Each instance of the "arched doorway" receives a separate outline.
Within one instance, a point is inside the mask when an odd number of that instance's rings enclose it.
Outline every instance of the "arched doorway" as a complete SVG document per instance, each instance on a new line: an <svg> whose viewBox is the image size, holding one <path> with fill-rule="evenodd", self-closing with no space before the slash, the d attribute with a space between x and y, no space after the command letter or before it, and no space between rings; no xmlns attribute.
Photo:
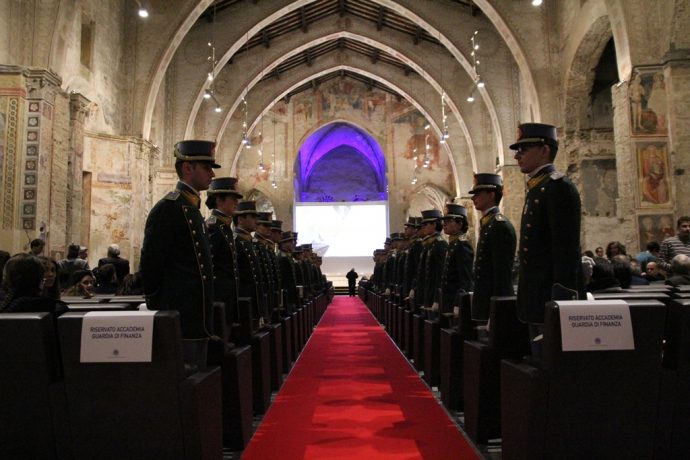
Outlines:
<svg viewBox="0 0 690 460"><path fill-rule="evenodd" d="M365 130L351 123L338 121L323 126L316 130L303 141L295 162L295 198L294 227L299 234L299 243L311 243L315 251L323 257L322 271L330 276L343 276L351 267L362 273L371 273L373 264L371 257L373 250L382 246L388 232L388 196L385 158L382 148L373 136Z"/></svg>

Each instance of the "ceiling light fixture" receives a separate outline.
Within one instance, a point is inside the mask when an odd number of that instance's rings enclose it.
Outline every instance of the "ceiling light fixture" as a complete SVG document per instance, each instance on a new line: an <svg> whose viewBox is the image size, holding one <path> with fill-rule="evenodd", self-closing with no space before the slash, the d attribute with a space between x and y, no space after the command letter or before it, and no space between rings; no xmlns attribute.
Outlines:
<svg viewBox="0 0 690 460"><path fill-rule="evenodd" d="M543 2L541 1L543 0L532 0L532 5L536 7L537 6L541 6Z"/></svg>
<svg viewBox="0 0 690 460"><path fill-rule="evenodd" d="M149 12L147 8L138 0L136 2L138 6L138 10L137 13L140 18L144 19L149 17Z"/></svg>

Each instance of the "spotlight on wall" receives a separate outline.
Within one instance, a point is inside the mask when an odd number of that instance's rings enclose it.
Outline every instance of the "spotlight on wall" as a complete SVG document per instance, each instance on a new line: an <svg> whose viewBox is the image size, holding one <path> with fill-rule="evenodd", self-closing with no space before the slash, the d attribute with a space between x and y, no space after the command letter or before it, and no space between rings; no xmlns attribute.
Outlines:
<svg viewBox="0 0 690 460"><path fill-rule="evenodd" d="M543 2L541 1L543 0L532 0L532 5L535 6L541 6Z"/></svg>

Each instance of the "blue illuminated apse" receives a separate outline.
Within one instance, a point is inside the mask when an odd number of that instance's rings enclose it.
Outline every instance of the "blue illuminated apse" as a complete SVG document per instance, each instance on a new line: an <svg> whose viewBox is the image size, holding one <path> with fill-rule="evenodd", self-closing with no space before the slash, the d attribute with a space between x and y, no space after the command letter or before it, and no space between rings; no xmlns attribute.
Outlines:
<svg viewBox="0 0 690 460"><path fill-rule="evenodd" d="M384 154L377 141L363 129L345 122L335 122L322 127L310 135L302 145L296 160L296 197L299 202L342 202L365 201L387 201L386 165Z"/></svg>

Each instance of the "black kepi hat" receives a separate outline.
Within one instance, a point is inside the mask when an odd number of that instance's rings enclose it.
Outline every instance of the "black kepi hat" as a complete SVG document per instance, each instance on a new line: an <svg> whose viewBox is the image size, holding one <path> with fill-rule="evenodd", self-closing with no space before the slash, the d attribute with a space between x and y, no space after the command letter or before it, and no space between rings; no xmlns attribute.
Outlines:
<svg viewBox="0 0 690 460"><path fill-rule="evenodd" d="M426 223L430 222L434 222L443 217L441 211L434 209L430 209L432 210L426 210L422 211L421 223L423 224Z"/></svg>
<svg viewBox="0 0 690 460"><path fill-rule="evenodd" d="M243 195L239 193L236 189L237 178L229 177L221 177L219 178L214 178L211 183L207 192L208 195L233 195L239 199L243 198Z"/></svg>
<svg viewBox="0 0 690 460"><path fill-rule="evenodd" d="M467 209L463 206L458 204L452 203L448 203L446 206L446 213L443 219L451 219L464 217L466 220L467 216Z"/></svg>
<svg viewBox="0 0 690 460"><path fill-rule="evenodd" d="M474 185L472 189L467 193L474 194L482 190L487 190L491 191L495 190L499 190L503 188L503 184L501 176L497 174L485 173L474 174Z"/></svg>
<svg viewBox="0 0 690 460"><path fill-rule="evenodd" d="M286 231L282 233L280 242L294 241L298 240L297 239L298 234L296 232Z"/></svg>
<svg viewBox="0 0 690 460"><path fill-rule="evenodd" d="M193 161L210 163L211 168L220 168L221 166L215 162L215 149L216 145L213 141L195 140L184 140L175 144L174 155L176 159L176 162L189 161Z"/></svg>
<svg viewBox="0 0 690 460"><path fill-rule="evenodd" d="M418 225L416 219L418 218L410 216L407 221L404 225L406 227L412 227L416 228L417 226Z"/></svg>
<svg viewBox="0 0 690 460"><path fill-rule="evenodd" d="M272 224L272 212L259 212L258 215L257 223L259 224L271 226Z"/></svg>
<svg viewBox="0 0 690 460"><path fill-rule="evenodd" d="M272 220L271 223L271 231L275 231L283 233L282 232L282 221L278 220Z"/></svg>
<svg viewBox="0 0 690 460"><path fill-rule="evenodd" d="M555 126L541 123L523 123L518 126L517 138L516 142L508 147L513 150L517 150L520 145L527 144L544 143L556 147L558 147L557 131Z"/></svg>
<svg viewBox="0 0 690 460"><path fill-rule="evenodd" d="M239 201L237 209L233 215L242 215L251 214L258 215L256 208L256 201Z"/></svg>

